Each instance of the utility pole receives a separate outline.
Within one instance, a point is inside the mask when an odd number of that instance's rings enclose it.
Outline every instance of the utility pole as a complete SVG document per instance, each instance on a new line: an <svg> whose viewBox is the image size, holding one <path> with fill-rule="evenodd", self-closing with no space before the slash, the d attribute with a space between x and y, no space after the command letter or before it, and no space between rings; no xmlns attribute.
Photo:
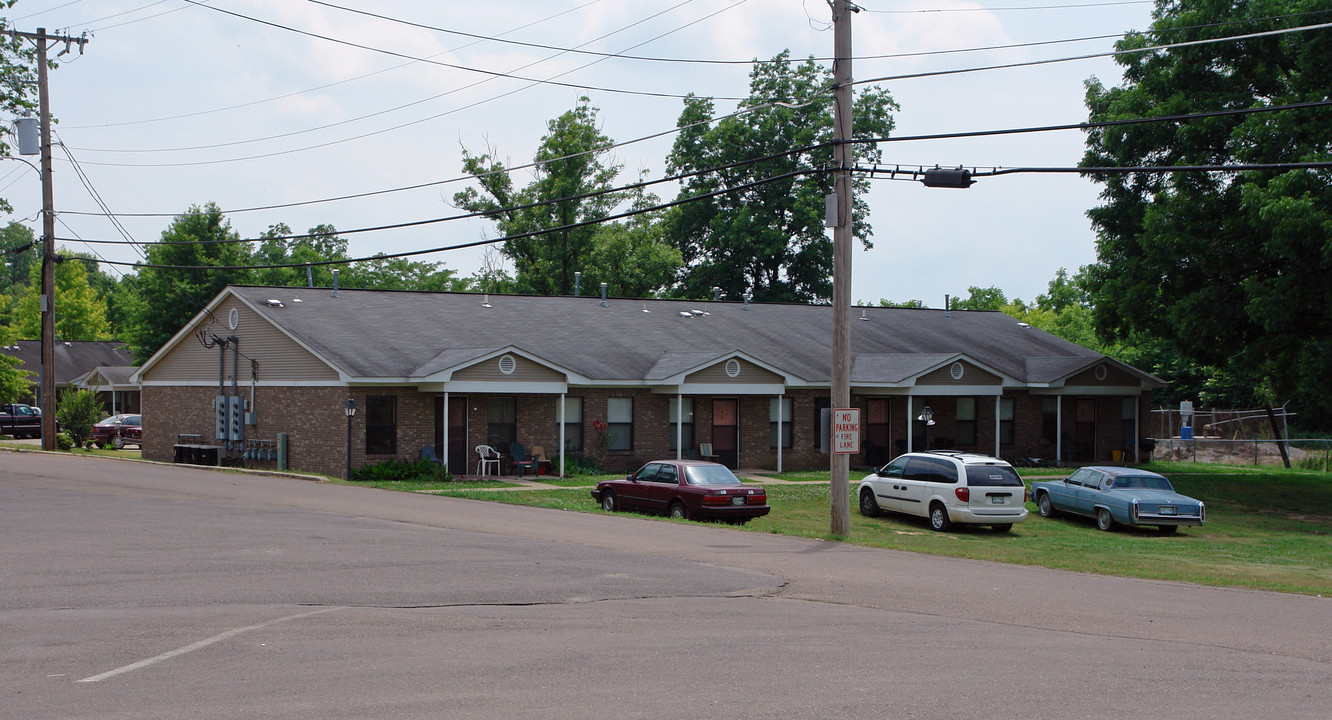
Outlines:
<svg viewBox="0 0 1332 720"><path fill-rule="evenodd" d="M834 321L831 374L831 405L834 409L850 407L850 347L852 220L853 205L851 176L852 160L852 64L851 13L854 7L849 0L833 0L834 60L834 100L836 221L833 230L833 317ZM830 451L831 478L830 491L831 533L844 537L850 535L849 492L849 455Z"/></svg>
<svg viewBox="0 0 1332 720"><path fill-rule="evenodd" d="M40 129L40 152L43 210L42 260L42 283L40 305L42 315L41 366L42 448L49 451L56 449L56 412L54 346L55 340L55 312L54 303L55 289L54 266L56 259L54 244L55 222L52 175L52 160L50 116L47 70L48 66L47 53L48 41L65 42L67 52L70 45L77 42L81 52L87 41L86 37L53 36L47 35L45 28L38 28L36 33L9 31L11 37L28 39L34 42L37 53Z"/></svg>

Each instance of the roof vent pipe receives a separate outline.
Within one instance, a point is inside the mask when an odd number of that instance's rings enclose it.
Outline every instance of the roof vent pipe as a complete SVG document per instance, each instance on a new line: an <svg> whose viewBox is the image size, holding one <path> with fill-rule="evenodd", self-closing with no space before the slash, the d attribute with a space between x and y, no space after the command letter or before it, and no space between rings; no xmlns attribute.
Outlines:
<svg viewBox="0 0 1332 720"><path fill-rule="evenodd" d="M719 302L720 300L721 288L715 285L712 289L714 296L714 302Z"/></svg>
<svg viewBox="0 0 1332 720"><path fill-rule="evenodd" d="M606 296L607 298L607 290L608 284L605 282L600 283L601 301L601 306L606 307L607 303Z"/></svg>
<svg viewBox="0 0 1332 720"><path fill-rule="evenodd" d="M579 297L580 293L581 275L581 271L575 271L574 276L575 281L574 292L574 297Z"/></svg>
<svg viewBox="0 0 1332 720"><path fill-rule="evenodd" d="M947 293L945 296L945 317L951 318L951 302L950 297Z"/></svg>
<svg viewBox="0 0 1332 720"><path fill-rule="evenodd" d="M333 288L332 297L339 297L339 277L340 271L336 269L332 270L333 282Z"/></svg>
<svg viewBox="0 0 1332 720"><path fill-rule="evenodd" d="M312 266L307 265L307 285L310 289L314 287L313 281Z"/></svg>
<svg viewBox="0 0 1332 720"><path fill-rule="evenodd" d="M750 293L743 296L744 304L743 310L747 311L750 309L749 304L751 297Z"/></svg>

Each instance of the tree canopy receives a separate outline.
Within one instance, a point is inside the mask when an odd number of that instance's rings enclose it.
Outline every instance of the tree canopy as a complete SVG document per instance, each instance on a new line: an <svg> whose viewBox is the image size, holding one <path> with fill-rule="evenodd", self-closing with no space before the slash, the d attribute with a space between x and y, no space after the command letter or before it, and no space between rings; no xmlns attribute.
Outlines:
<svg viewBox="0 0 1332 720"><path fill-rule="evenodd" d="M668 171L674 174L701 172L682 181L679 201L724 190L728 192L678 205L668 215L668 237L680 251L686 268L677 292L686 297L711 297L711 288L718 287L731 299L749 295L756 301L822 301L831 297L833 244L825 228L825 198L833 192L833 174L807 171L828 167L833 158L832 73L811 59L794 63L785 51L769 62L757 63L751 74L749 97L740 103L740 113L712 122L715 108L711 98L689 97L676 125L681 128L668 160ZM854 99L853 134L856 138L886 137L895 125L890 112L898 108L886 90L871 88L859 91ZM868 180L856 180L857 196L853 210L853 235L869 248L871 233L863 196ZM876 145L856 145L857 161L875 162L881 157Z"/></svg>
<svg viewBox="0 0 1332 720"><path fill-rule="evenodd" d="M1241 404L1258 401L1257 386L1269 387L1276 396L1296 400L1307 419L1325 424L1332 416L1332 290L1332 181L1325 170L1255 170L1243 172L1095 174L1105 203L1088 213L1098 234L1098 260L1086 273L1098 330L1107 338L1157 341L1173 345L1186 361L1213 368L1248 394L1231 400ZM1122 55L1116 60L1125 68L1125 86L1110 88L1089 80L1086 99L1092 121L1185 114L1328 100L1332 94L1332 40L1326 32L1303 32ZM1084 167L1291 163L1332 160L1332 114L1322 108L1101 128L1089 131ZM1274 0L1236 3L1211 0L1158 0L1151 31L1123 38L1120 49L1221 37L1281 28L1301 22L1297 14L1328 10L1325 0Z"/></svg>
<svg viewBox="0 0 1332 720"><path fill-rule="evenodd" d="M598 129L597 110L583 97L576 107L547 122L547 130L533 159L535 180L524 188L515 188L511 175L492 147L479 156L463 150L463 170L475 178L480 188L469 187L453 196L457 207L486 215L506 239L501 246L502 253L514 263L513 289L520 293L558 295L573 294L576 272L583 272L585 282L606 282L613 294L651 294L673 281L679 260L659 241L657 223L646 217L627 223L603 223L574 226L607 217L625 202L648 207L655 199L649 195L614 188L621 169L608 148L614 143ZM631 278L618 274L627 267L640 274Z"/></svg>

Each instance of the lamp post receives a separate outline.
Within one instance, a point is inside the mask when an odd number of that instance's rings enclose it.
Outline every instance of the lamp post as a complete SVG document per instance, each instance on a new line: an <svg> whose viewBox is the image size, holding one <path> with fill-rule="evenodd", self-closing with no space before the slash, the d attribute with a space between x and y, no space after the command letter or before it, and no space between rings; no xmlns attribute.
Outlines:
<svg viewBox="0 0 1332 720"><path fill-rule="evenodd" d="M931 450L930 441L930 427L934 425L932 409L928 406L926 406L922 410L922 412L916 419L923 422L925 427L925 451Z"/></svg>
<svg viewBox="0 0 1332 720"><path fill-rule="evenodd" d="M352 470L352 422L357 410L357 406L354 398L349 398L345 402L343 407L347 418L347 434L346 457L346 479L350 481L350 477Z"/></svg>

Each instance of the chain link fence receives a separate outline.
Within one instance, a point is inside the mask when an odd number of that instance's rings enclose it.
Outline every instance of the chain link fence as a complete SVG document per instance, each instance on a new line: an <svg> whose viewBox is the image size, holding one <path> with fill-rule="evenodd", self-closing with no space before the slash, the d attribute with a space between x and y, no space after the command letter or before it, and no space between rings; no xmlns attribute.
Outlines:
<svg viewBox="0 0 1332 720"><path fill-rule="evenodd" d="M1196 437L1189 439L1174 437L1155 439L1156 446L1152 454L1152 461L1165 462L1177 461L1229 465L1282 465L1282 460L1277 443L1269 439L1228 439L1209 437ZM1332 472L1332 439L1324 438L1309 439L1292 439L1285 441L1292 468Z"/></svg>

